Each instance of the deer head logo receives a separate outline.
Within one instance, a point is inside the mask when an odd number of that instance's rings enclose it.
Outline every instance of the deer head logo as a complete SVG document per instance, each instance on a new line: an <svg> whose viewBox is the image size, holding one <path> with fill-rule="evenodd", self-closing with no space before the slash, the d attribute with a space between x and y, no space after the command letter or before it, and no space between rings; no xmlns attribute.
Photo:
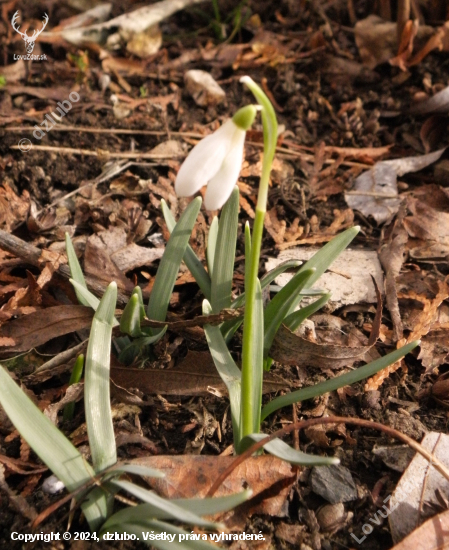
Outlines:
<svg viewBox="0 0 449 550"><path fill-rule="evenodd" d="M44 19L42 28L38 31L39 30L34 30L33 36L29 37L26 32L21 32L17 26L17 22L19 15L19 11L17 10L14 15L11 21L12 26L16 32L20 34L25 42L25 45L27 53L30 54L32 53L35 45L35 42L40 33L44 30L47 24L49 19L47 14L44 14Z"/></svg>

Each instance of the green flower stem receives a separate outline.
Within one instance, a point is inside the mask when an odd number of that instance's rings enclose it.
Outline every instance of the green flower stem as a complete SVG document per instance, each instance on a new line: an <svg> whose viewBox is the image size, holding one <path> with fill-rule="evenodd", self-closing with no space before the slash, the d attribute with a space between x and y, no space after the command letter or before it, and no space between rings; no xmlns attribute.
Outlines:
<svg viewBox="0 0 449 550"><path fill-rule="evenodd" d="M241 381L242 387L241 414L241 434L242 438L248 435L259 431L259 427L254 413L256 406L254 402L258 392L254 391L255 369L263 369L263 364L259 365L254 364L254 358L260 355L256 347L261 347L263 352L263 334L255 334L256 323L254 322L256 305L256 297L259 263L265 212L256 208L256 213L254 227L254 232L252 238L251 255L247 264L246 268L248 275L246 279L247 283L244 319L243 336L242 363L242 377Z"/></svg>
<svg viewBox="0 0 449 550"><path fill-rule="evenodd" d="M246 304L244 317L242 363L242 390L241 413L241 438L260 430L260 415L256 415L255 410L262 405L254 403L255 399L260 399L259 392L255 391L254 383L260 376L259 369L263 372L263 361L255 365L255 358L261 357L260 348L263 354L263 333L257 334L256 328L258 324L255 318L257 311L256 297L258 285L258 274L264 224L266 209L271 168L276 149L277 137L277 119L272 105L268 98L258 85L251 78L246 76L240 80L248 87L262 107L262 116L264 139L264 153L262 171L259 187L255 218L251 243L251 252L246 268L248 275L245 279Z"/></svg>

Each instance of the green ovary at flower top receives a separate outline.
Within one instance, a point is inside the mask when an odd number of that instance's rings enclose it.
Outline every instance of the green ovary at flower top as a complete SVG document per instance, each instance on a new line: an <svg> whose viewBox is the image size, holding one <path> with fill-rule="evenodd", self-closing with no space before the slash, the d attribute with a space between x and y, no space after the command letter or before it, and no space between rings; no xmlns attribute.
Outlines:
<svg viewBox="0 0 449 550"><path fill-rule="evenodd" d="M237 112L232 119L227 120L217 131L203 139L194 147L179 170L175 184L175 189L178 196L186 197L194 194L207 184L207 189L204 202L206 210L216 210L222 207L229 197L237 181L241 169L246 131L250 128L255 118L257 110L255 106L248 105Z"/></svg>

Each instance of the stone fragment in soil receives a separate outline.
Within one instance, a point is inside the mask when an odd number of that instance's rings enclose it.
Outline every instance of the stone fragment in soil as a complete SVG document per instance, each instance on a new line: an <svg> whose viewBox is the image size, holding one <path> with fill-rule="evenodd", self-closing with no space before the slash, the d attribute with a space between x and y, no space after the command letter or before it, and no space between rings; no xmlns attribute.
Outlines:
<svg viewBox="0 0 449 550"><path fill-rule="evenodd" d="M414 451L407 445L381 446L375 445L372 451L375 455L382 459L382 460L387 467L399 472L404 472L410 463L414 455Z"/></svg>
<svg viewBox="0 0 449 550"><path fill-rule="evenodd" d="M319 495L332 504L356 500L358 496L357 488L350 472L346 467L339 465L334 465L327 467L317 467L313 469L310 478L310 485L314 493Z"/></svg>

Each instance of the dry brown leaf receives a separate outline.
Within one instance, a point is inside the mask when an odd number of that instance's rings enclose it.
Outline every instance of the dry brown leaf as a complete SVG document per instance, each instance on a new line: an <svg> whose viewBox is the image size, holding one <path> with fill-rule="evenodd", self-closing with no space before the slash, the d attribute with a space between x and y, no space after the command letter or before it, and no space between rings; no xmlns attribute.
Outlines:
<svg viewBox="0 0 449 550"><path fill-rule="evenodd" d="M406 71L408 66L408 63L413 51L414 41L419 28L419 21L408 20L405 24L402 33L401 39L398 50L398 54L389 61L392 66L398 66L401 70Z"/></svg>
<svg viewBox="0 0 449 550"><path fill-rule="evenodd" d="M408 240L407 232L403 228L402 223L405 213L403 208L399 213L393 225L393 227L387 242L381 248L379 252L379 258L386 273L385 286L386 299L387 305L391 315L394 328L394 336L396 341L401 339L403 335L403 328L398 301L396 283L396 278L399 274L405 257L405 246Z"/></svg>
<svg viewBox="0 0 449 550"><path fill-rule="evenodd" d="M117 267L119 269L124 273L125 273L138 267L147 266L151 264L155 261L161 258L164 252L164 248L152 248L142 247L134 243L132 243L117 251L111 255L111 259Z"/></svg>
<svg viewBox="0 0 449 550"><path fill-rule="evenodd" d="M222 391L227 390L218 373L209 352L198 352L190 350L187 355L174 369L136 369L127 367L111 366L111 379L117 385L123 388L136 388L148 394L177 395L190 395L207 394L209 387ZM267 393L289 388L289 383L281 378L270 375L265 377L263 390Z"/></svg>
<svg viewBox="0 0 449 550"><path fill-rule="evenodd" d="M88 275L98 280L107 285L112 281L116 282L119 289L124 290L132 291L133 287L131 282L111 259L111 255L127 246L126 239L126 233L124 229L116 227L93 235L88 238L86 245L84 260L84 272Z"/></svg>
<svg viewBox="0 0 449 550"><path fill-rule="evenodd" d="M15 491L10 488L5 479L5 471L4 466L0 463L0 487L4 493L8 496L10 504L25 518L32 521L37 517L37 512L34 507L30 506L24 496L18 495Z"/></svg>
<svg viewBox="0 0 449 550"><path fill-rule="evenodd" d="M292 483L296 478L295 467L273 456L266 455L248 458L234 470L218 489L214 496L218 497L232 494L240 491L247 487L253 490L253 498L247 503L242 505L245 509L246 515L250 516L255 513L283 517L286 513L286 499ZM193 455L161 456L139 458L131 462L153 468L166 474L163 479L153 478L145 478L148 484L160 495L168 499L183 498L204 497L217 478L233 461L234 457Z"/></svg>
<svg viewBox="0 0 449 550"><path fill-rule="evenodd" d="M412 215L408 216L404 219L404 226L410 237L417 240L409 242L409 253L412 258L419 259L426 259L443 258L449 256L449 193L445 190L436 185L429 185L420 188L415 191L414 195L407 198L407 206Z"/></svg>
<svg viewBox="0 0 449 550"><path fill-rule="evenodd" d="M359 210L366 216L373 216L378 223L389 221L398 210L401 202L398 194L397 177L407 173L419 171L438 160L444 152L446 148L424 155L377 162L374 167L357 177L352 190L345 193L345 199L349 207Z"/></svg>
<svg viewBox="0 0 449 550"><path fill-rule="evenodd" d="M434 331L429 334L422 340L420 353L418 357L422 362L422 364L426 369L426 373L430 372L441 365L449 362L449 327L444 329ZM447 394L449 396L449 390Z"/></svg>
<svg viewBox="0 0 449 550"><path fill-rule="evenodd" d="M388 61L394 57L398 50L397 29L397 23L383 20L380 16L371 15L366 18L357 22L355 26L355 40L361 57L363 62L368 68L373 69L378 65ZM425 25L420 25L417 31L417 38L421 41L426 40L435 32L432 27Z"/></svg>
<svg viewBox="0 0 449 550"><path fill-rule="evenodd" d="M21 197L17 196L13 190L5 182L0 188L0 228L9 233L13 231L17 227L23 223L26 219L27 214L30 208L30 196L28 192L24 191Z"/></svg>
<svg viewBox="0 0 449 550"><path fill-rule="evenodd" d="M429 116L423 124L420 131L420 137L422 144L423 142L425 152L428 153L436 148L444 137L447 129L447 117L439 114Z"/></svg>
<svg viewBox="0 0 449 550"><path fill-rule="evenodd" d="M71 217L71 213L67 208L63 206L46 209L39 212L34 202L31 202L30 211L27 220L27 228L33 233L44 233L67 224Z"/></svg>
<svg viewBox="0 0 449 550"><path fill-rule="evenodd" d="M61 410L69 403L77 401L83 394L84 387L84 383L77 383L75 384L71 384L67 389L63 397L57 402L50 405L45 408L44 413L51 421L53 424L57 425L57 417L60 410Z"/></svg>
<svg viewBox="0 0 449 550"><path fill-rule="evenodd" d="M440 27L436 30L435 34L432 35L424 46L413 58L409 60L408 65L410 67L420 63L425 56L432 51L436 49L440 51L449 51L449 20L444 25Z"/></svg>
<svg viewBox="0 0 449 550"><path fill-rule="evenodd" d="M61 305L40 310L12 321L1 327L1 338L12 338L16 344L6 347L0 349L0 356L5 357L11 354L29 350L43 344L52 339L90 326L92 322L93 314L92 309L83 306L71 305Z"/></svg>
<svg viewBox="0 0 449 550"><path fill-rule="evenodd" d="M409 550L412 548L415 550L427 550L432 549L437 550L446 550L449 546L449 509L428 520L416 529L400 542L394 546L391 550Z"/></svg>
<svg viewBox="0 0 449 550"><path fill-rule="evenodd" d="M315 329L319 342L312 341L293 332L283 325L279 328L269 353L270 357L283 364L333 369L352 365L355 361L363 359L371 349L375 341L374 337L370 337L374 342L368 342L366 337L357 329L338 318L330 315L318 315L310 318L317 323ZM374 330L377 340L378 326Z"/></svg>
<svg viewBox="0 0 449 550"><path fill-rule="evenodd" d="M264 224L266 229L276 244L282 244L284 241L284 237L286 229L286 220L279 220L277 216L277 208L276 206L271 209L267 211Z"/></svg>
<svg viewBox="0 0 449 550"><path fill-rule="evenodd" d="M414 294L413 297L419 297L420 301L423 301L424 305L422 312L417 320L414 329L407 338L402 338L397 345L397 349L415 340L420 339L428 333L437 314L438 309L444 300L449 297L449 285L447 281L438 281L438 285L439 289L438 293L434 299L430 300L424 297ZM368 380L364 387L365 391L373 391L377 390L386 378L400 367L404 360L400 360L381 371Z"/></svg>

